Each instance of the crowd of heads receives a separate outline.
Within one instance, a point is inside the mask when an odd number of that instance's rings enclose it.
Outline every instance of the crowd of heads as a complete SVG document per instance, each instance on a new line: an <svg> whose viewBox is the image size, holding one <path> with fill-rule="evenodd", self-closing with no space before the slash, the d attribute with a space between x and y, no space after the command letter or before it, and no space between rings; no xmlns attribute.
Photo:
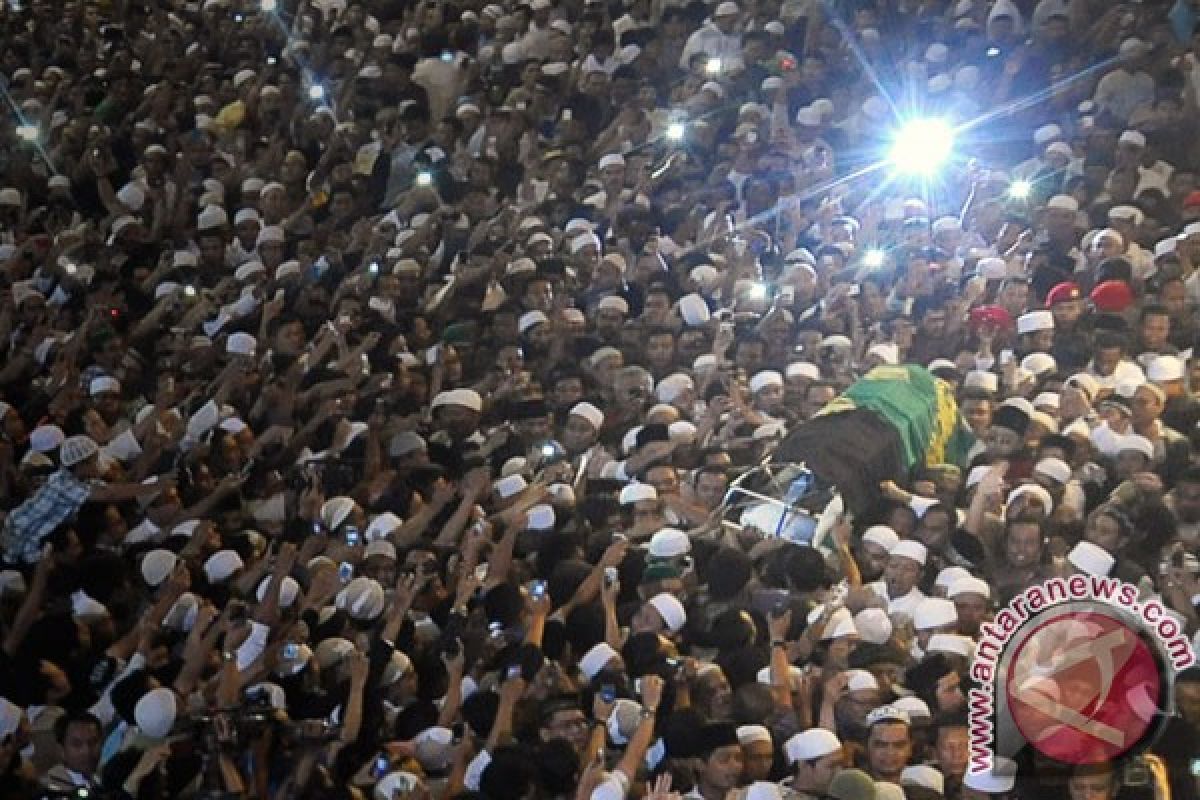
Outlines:
<svg viewBox="0 0 1200 800"><path fill-rule="evenodd" d="M1165 733L1143 754L1073 767L1026 745L969 774L968 696L980 633L1003 604L1043 580L1075 574L1120 578L1160 605L1188 639L1200 628L1200 396L1200 185L1200 36L1195 2L1076 0L691 0L262 0L6 1L0 14L0 628L0 800L184 797L744 800L1131 797L1150 786L1195 798L1200 675L1181 672ZM738 487L813 419L854 409L843 393L865 376L896 378L917 366L946 394L955 446L928 450L838 514L796 517ZM915 129L940 140L899 143Z"/></svg>

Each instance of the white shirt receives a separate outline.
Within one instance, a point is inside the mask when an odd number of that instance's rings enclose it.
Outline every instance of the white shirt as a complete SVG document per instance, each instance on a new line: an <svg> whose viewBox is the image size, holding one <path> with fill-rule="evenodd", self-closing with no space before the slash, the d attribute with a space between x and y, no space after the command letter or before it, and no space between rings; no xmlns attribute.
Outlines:
<svg viewBox="0 0 1200 800"><path fill-rule="evenodd" d="M889 598L886 585L882 579L868 584L868 588L881 598L888 601L888 614L900 613L912 617L917 606L926 596L922 591L915 587L906 595L896 598Z"/></svg>

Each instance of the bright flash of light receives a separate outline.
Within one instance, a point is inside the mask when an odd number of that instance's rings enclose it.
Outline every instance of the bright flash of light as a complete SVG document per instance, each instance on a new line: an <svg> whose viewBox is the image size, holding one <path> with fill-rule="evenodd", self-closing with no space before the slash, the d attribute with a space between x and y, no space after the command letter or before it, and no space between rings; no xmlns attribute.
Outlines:
<svg viewBox="0 0 1200 800"><path fill-rule="evenodd" d="M666 132L667 139L674 141L679 141L683 139L685 134L685 127L682 123L676 122L668 125Z"/></svg>
<svg viewBox="0 0 1200 800"><path fill-rule="evenodd" d="M17 126L16 131L17 135L23 140L29 142L36 141L39 135L39 131L36 125L25 124Z"/></svg>
<svg viewBox="0 0 1200 800"><path fill-rule="evenodd" d="M324 88L320 85L315 84L309 88L308 94L311 100L320 100L324 98L325 94Z"/></svg>
<svg viewBox="0 0 1200 800"><path fill-rule="evenodd" d="M1008 193L1011 198L1018 200L1025 200L1030 196L1033 187L1030 181L1024 180L1016 180L1009 186Z"/></svg>
<svg viewBox="0 0 1200 800"><path fill-rule="evenodd" d="M432 184L432 174L426 171L417 173L416 180L417 185L422 186L428 186Z"/></svg>
<svg viewBox="0 0 1200 800"><path fill-rule="evenodd" d="M706 73L712 75L719 74L722 69L722 62L720 58L711 58L706 62L705 69Z"/></svg>
<svg viewBox="0 0 1200 800"><path fill-rule="evenodd" d="M751 299L758 300L765 299L767 295L767 286L762 283L756 283L748 288L748 295Z"/></svg>
<svg viewBox="0 0 1200 800"><path fill-rule="evenodd" d="M885 255L884 251L876 248L868 250L864 255L863 260L864 265L870 268L875 269L883 266L885 259Z"/></svg>
<svg viewBox="0 0 1200 800"><path fill-rule="evenodd" d="M950 158L954 145L954 131L947 121L937 118L923 118L909 121L900 128L893 142L888 160L899 173L930 177Z"/></svg>

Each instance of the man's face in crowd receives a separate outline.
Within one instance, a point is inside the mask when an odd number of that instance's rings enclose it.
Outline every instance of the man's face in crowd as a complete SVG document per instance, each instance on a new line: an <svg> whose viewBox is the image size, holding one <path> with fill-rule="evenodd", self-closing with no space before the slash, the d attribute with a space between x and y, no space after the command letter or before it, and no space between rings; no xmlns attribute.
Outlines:
<svg viewBox="0 0 1200 800"><path fill-rule="evenodd" d="M981 595L973 593L963 593L953 598L958 618L958 631L964 635L974 636L978 631L980 626L987 616L987 599Z"/></svg>
<svg viewBox="0 0 1200 800"><path fill-rule="evenodd" d="M1166 346L1170 330L1170 317L1165 314L1148 314L1141 322L1140 332L1143 348L1150 351L1160 351Z"/></svg>
<svg viewBox="0 0 1200 800"><path fill-rule="evenodd" d="M1177 483L1173 493L1175 515L1179 521L1188 524L1193 524L1200 521L1200 483L1182 480Z"/></svg>
<svg viewBox="0 0 1200 800"><path fill-rule="evenodd" d="M674 365L675 347L673 334L664 332L654 334L647 338L644 352L646 361L650 369L657 374L664 374Z"/></svg>
<svg viewBox="0 0 1200 800"><path fill-rule="evenodd" d="M964 726L943 726L938 729L935 747L936 760L938 768L948 777L960 778L965 774L968 761L968 729Z"/></svg>
<svg viewBox="0 0 1200 800"><path fill-rule="evenodd" d="M967 424L977 436L986 432L991 423L991 401L986 398L973 397L965 400L961 407L964 418Z"/></svg>
<svg viewBox="0 0 1200 800"><path fill-rule="evenodd" d="M541 733L543 740L561 738L570 742L577 752L582 753L588 741L588 719L582 710L577 708L570 708L556 711L542 728Z"/></svg>
<svg viewBox="0 0 1200 800"><path fill-rule="evenodd" d="M987 430L984 436L984 440L987 445L989 455L995 457L1004 457L1017 451L1022 445L1022 439L1020 435L1008 428L992 425Z"/></svg>
<svg viewBox="0 0 1200 800"><path fill-rule="evenodd" d="M1068 782L1069 800L1110 800L1115 797L1118 786L1113 772L1109 769L1102 771L1089 770L1088 773L1073 775Z"/></svg>
<svg viewBox="0 0 1200 800"><path fill-rule="evenodd" d="M860 546L859 561L864 580L874 580L883 575L888 563L888 553L886 549L876 543L868 541L863 541Z"/></svg>
<svg viewBox="0 0 1200 800"><path fill-rule="evenodd" d="M697 477L695 493L700 502L708 509L716 508L723 501L728 485L728 479L724 474L710 471L704 471ZM1199 495L1200 487L1197 487Z"/></svg>
<svg viewBox="0 0 1200 800"><path fill-rule="evenodd" d="M736 744L715 749L706 759L701 760L701 767L697 776L700 785L719 792L727 792L736 788L741 783L744 764L742 749Z"/></svg>
<svg viewBox="0 0 1200 800"><path fill-rule="evenodd" d="M867 740L867 760L869 773L877 779L896 781L912 754L912 743L908 725L902 722L879 722L870 729Z"/></svg>
<svg viewBox="0 0 1200 800"><path fill-rule="evenodd" d="M1123 357L1123 350L1119 347L1106 347L1095 351L1094 362L1095 368L1097 373L1103 376L1108 376L1113 374Z"/></svg>
<svg viewBox="0 0 1200 800"><path fill-rule="evenodd" d="M596 432L589 421L578 415L571 414L564 425L560 439L563 446L570 454L582 453L594 444L596 437Z"/></svg>
<svg viewBox="0 0 1200 800"><path fill-rule="evenodd" d="M916 586L921 574L921 566L918 562L904 556L889 556L888 562L884 572L884 578L889 598L897 598L905 596Z"/></svg>
<svg viewBox="0 0 1200 800"><path fill-rule="evenodd" d="M62 741L63 763L70 771L89 777L95 774L100 758L100 750L102 742L100 728L91 720L80 720L68 724Z"/></svg>
<svg viewBox="0 0 1200 800"><path fill-rule="evenodd" d="M940 550L946 543L953 528L953 523L946 511L938 509L929 511L921 520L916 533L917 537L929 550L934 551Z"/></svg>
<svg viewBox="0 0 1200 800"><path fill-rule="evenodd" d="M1131 401L1131 407L1133 414L1133 424L1140 429L1151 424L1159 418L1164 408L1164 402L1156 390L1148 386L1142 386L1137 389Z"/></svg>
<svg viewBox="0 0 1200 800"><path fill-rule="evenodd" d="M1039 525L1032 523L1017 523L1010 526L1005 541L1005 550L1008 563L1012 566L1019 569L1028 569L1036 566L1040 558L1042 545L1042 535Z"/></svg>
<svg viewBox="0 0 1200 800"><path fill-rule="evenodd" d="M676 469L670 465L660 465L649 468L646 473L646 482L655 488L660 497L666 495L677 495L679 491L679 479Z"/></svg>
<svg viewBox="0 0 1200 800"><path fill-rule="evenodd" d="M833 777L846 766L844 753L841 749L814 760L798 762L795 769L795 786L799 789L819 795L826 792Z"/></svg>
<svg viewBox="0 0 1200 800"><path fill-rule="evenodd" d="M803 416L808 419L814 416L836 397L836 392L831 386L821 385L813 385L806 391L802 411Z"/></svg>

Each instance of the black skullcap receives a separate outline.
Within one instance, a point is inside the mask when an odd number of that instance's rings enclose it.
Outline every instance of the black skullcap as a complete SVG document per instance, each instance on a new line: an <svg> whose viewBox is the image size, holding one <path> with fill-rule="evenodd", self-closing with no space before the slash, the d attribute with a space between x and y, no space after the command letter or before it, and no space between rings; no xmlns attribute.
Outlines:
<svg viewBox="0 0 1200 800"><path fill-rule="evenodd" d="M1030 422L1029 416L1019 408L1009 405L1001 405L993 412L992 425L1010 430L1023 437Z"/></svg>
<svg viewBox="0 0 1200 800"><path fill-rule="evenodd" d="M480 790L488 800L520 800L529 796L536 772L536 768L532 760L532 753L526 752L524 748L515 746L498 749L480 777Z"/></svg>
<svg viewBox="0 0 1200 800"><path fill-rule="evenodd" d="M661 733L668 758L681 759L699 757L702 752L700 731L704 728L704 719L695 709L683 709L668 716L662 722Z"/></svg>
<svg viewBox="0 0 1200 800"><path fill-rule="evenodd" d="M753 574L753 564L747 553L737 548L723 547L716 551L704 565L701 571L701 578L706 581L712 600L722 600L731 598L743 589Z"/></svg>
<svg viewBox="0 0 1200 800"><path fill-rule="evenodd" d="M639 676L655 670L662 662L664 658L661 647L661 641L657 634L646 632L640 632L630 636L622 649L621 654L625 662L630 675Z"/></svg>
<svg viewBox="0 0 1200 800"><path fill-rule="evenodd" d="M879 644L868 642L862 642L849 653L847 664L850 669L870 669L870 667L885 664L903 666L908 663L909 658L900 648L889 643Z"/></svg>
<svg viewBox="0 0 1200 800"><path fill-rule="evenodd" d="M908 669L905 676L905 687L911 690L919 697L925 698L935 693L938 680L955 670L944 653L934 653L927 656L919 663Z"/></svg>
<svg viewBox="0 0 1200 800"><path fill-rule="evenodd" d="M487 591L484 597L484 606L487 618L490 623L498 622L507 627L518 623L524 608L524 601L519 588L509 583L502 583Z"/></svg>
<svg viewBox="0 0 1200 800"><path fill-rule="evenodd" d="M701 729L698 744L699 748L698 757L707 758L716 750L720 748L739 745L736 728L732 723L724 722L713 722L706 725Z"/></svg>
<svg viewBox="0 0 1200 800"><path fill-rule="evenodd" d="M473 693L462 702L462 715L465 722L478 737L485 738L489 735L497 714L499 702L499 695L493 690L480 690Z"/></svg>

